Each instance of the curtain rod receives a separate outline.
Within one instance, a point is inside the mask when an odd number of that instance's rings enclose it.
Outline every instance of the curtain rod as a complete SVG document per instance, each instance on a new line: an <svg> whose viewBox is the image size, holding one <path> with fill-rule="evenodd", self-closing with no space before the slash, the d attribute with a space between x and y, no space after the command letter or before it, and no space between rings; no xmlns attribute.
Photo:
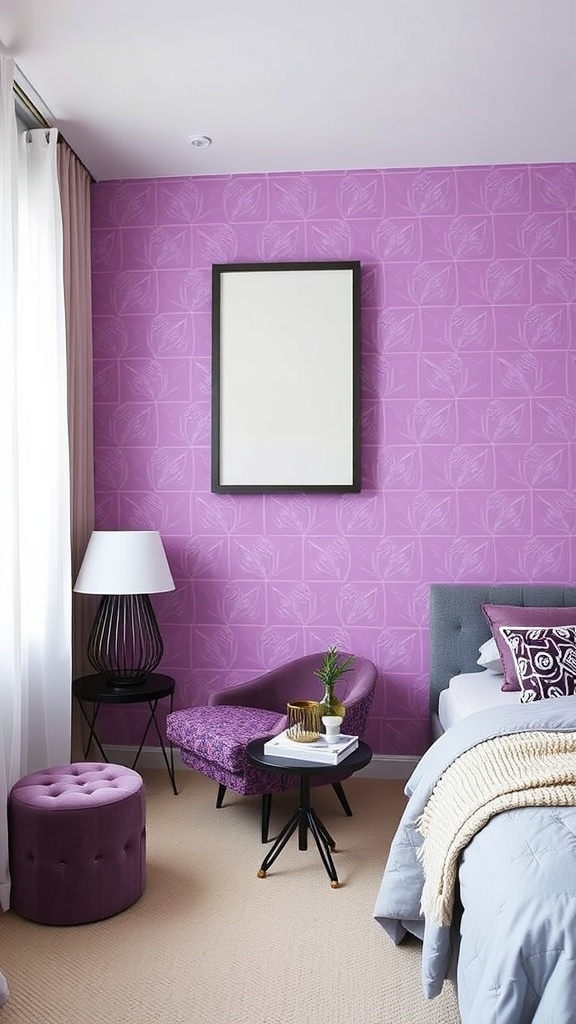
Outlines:
<svg viewBox="0 0 576 1024"><path fill-rule="evenodd" d="M37 123L38 127L49 128L51 127L46 119L32 101L22 89L18 83L14 81L13 84L13 90L18 100L27 110L33 117Z"/></svg>
<svg viewBox="0 0 576 1024"><path fill-rule="evenodd" d="M37 127L48 129L52 127L40 111L18 83L14 80L13 85L13 90L18 100L32 116L37 124ZM59 128L59 141L65 142L74 154L86 172L89 176L91 183L96 183L96 180L85 164L67 141Z"/></svg>

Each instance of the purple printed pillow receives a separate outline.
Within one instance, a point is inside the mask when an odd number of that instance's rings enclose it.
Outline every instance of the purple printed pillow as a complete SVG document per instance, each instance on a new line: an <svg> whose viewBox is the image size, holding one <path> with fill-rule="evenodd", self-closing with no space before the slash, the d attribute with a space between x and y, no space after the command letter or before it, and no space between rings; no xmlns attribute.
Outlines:
<svg viewBox="0 0 576 1024"><path fill-rule="evenodd" d="M503 691L521 691L513 657L508 644L500 633L501 627L528 626L537 626L544 627L568 625L576 625L576 607L531 607L485 604L481 606L486 617L499 650L502 661L504 681L501 687Z"/></svg>
<svg viewBox="0 0 576 1024"><path fill-rule="evenodd" d="M509 647L515 666L521 690L520 702L523 703L576 694L576 625L549 627L500 627L500 632Z"/></svg>

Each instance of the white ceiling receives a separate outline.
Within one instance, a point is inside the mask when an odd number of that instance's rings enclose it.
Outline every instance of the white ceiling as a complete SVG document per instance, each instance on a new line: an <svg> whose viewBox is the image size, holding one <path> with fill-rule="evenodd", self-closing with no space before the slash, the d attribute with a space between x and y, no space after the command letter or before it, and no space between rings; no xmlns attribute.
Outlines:
<svg viewBox="0 0 576 1024"><path fill-rule="evenodd" d="M0 42L50 111L51 118L97 180L154 176L473 164L576 161L576 0L0 0ZM210 149L194 149L187 140L195 132L213 137Z"/></svg>

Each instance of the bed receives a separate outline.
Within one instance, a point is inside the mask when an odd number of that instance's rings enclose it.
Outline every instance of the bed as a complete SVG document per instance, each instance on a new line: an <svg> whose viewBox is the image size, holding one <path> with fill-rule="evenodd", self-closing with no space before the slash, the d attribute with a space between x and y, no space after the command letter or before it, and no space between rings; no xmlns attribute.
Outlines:
<svg viewBox="0 0 576 1024"><path fill-rule="evenodd" d="M576 587L436 584L430 590L430 699L433 742L406 784L408 803L391 846L374 909L374 917L397 945L409 933L422 940L422 981L424 996L434 999L448 978L455 980L462 1024L571 1024L576 1018L576 788L576 621ZM483 705L462 701L452 720L442 710L444 693L467 677L462 689L481 688ZM478 665L479 651L492 637L497 638L505 673L497 676ZM521 688L501 690L509 682L510 656ZM519 623L501 624L515 608ZM492 633L483 606L492 611Z"/></svg>

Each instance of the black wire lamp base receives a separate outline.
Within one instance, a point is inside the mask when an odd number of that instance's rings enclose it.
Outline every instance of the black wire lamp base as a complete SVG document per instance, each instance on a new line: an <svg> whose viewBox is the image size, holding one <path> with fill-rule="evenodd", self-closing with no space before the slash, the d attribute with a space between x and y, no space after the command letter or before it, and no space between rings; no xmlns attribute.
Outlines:
<svg viewBox="0 0 576 1024"><path fill-rule="evenodd" d="M103 595L88 639L87 654L89 662L97 672L105 675L113 686L138 685L145 675L155 670L163 655L163 644L156 618L148 594L123 595Z"/></svg>

